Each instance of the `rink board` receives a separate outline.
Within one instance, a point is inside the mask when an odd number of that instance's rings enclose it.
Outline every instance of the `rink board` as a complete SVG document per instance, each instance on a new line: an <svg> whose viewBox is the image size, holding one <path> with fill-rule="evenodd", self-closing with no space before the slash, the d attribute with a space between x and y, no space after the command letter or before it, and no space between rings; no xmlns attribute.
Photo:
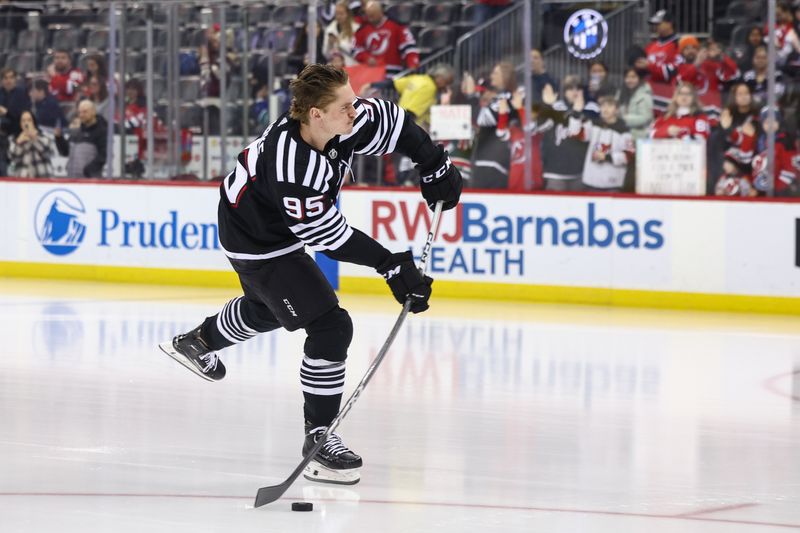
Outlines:
<svg viewBox="0 0 800 533"><path fill-rule="evenodd" d="M436 294L461 297L771 311L800 313L800 252L798 248L800 202L758 202L581 195L465 193L457 210L445 212L430 262ZM239 285L219 246L216 222L217 187L205 185L97 182L1 180L0 191L5 222L0 229L0 275L227 286ZM393 250L411 248L418 257L427 234L430 214L415 191L352 188L342 192L341 209L349 221ZM337 272L342 291L386 293L385 283L368 268L342 263Z"/></svg>

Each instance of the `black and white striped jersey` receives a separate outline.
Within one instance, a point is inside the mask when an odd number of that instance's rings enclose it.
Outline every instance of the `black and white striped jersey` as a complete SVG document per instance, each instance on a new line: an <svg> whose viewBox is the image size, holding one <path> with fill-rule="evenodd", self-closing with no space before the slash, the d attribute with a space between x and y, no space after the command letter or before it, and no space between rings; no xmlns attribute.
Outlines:
<svg viewBox="0 0 800 533"><path fill-rule="evenodd" d="M346 176L350 173L354 154L381 155L398 151L424 166L436 158L437 150L426 133L400 108L387 100L357 98L354 104L356 115L352 132L330 140L323 151L318 151L300 137L300 123L286 114L269 126L261 136L250 144L238 155L236 167L223 181L220 187L219 220L220 241L227 257L237 260L263 260L281 256L308 246L312 249L325 252L335 258L375 266L385 250L373 240L351 227L337 207L337 199ZM353 249L365 247L373 249L364 256Z"/></svg>

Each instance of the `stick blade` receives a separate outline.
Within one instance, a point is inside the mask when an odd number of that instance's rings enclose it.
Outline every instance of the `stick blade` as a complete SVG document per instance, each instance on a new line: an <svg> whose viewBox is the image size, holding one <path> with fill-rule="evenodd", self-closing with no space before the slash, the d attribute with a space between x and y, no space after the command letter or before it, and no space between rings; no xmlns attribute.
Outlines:
<svg viewBox="0 0 800 533"><path fill-rule="evenodd" d="M259 488L254 505L255 508L271 503L277 500L282 496L286 489L283 483L279 485Z"/></svg>

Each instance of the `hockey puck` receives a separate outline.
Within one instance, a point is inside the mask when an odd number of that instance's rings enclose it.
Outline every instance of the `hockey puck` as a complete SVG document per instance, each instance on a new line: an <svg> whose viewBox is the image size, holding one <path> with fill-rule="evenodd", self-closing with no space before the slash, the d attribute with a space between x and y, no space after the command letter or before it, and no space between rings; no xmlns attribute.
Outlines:
<svg viewBox="0 0 800 533"><path fill-rule="evenodd" d="M291 506L292 511L304 512L308 512L313 510L313 504L309 502L293 502Z"/></svg>

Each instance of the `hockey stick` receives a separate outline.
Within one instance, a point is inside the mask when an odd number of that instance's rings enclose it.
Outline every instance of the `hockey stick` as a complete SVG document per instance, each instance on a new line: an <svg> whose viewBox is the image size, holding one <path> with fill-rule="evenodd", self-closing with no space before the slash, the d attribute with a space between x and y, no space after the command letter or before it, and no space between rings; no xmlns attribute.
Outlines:
<svg viewBox="0 0 800 533"><path fill-rule="evenodd" d="M283 482L277 485L259 488L254 505L256 508L278 500L301 474L305 468L322 447L331 433L336 429L351 409L368 383L371 379L387 353L409 312L411 304L410 298L405 301L402 310L381 349L368 368L365 374L342 409L310 451L287 479ZM427 269L433 240L438 230L443 205L441 201L436 203L431 225L422 254L419 269L424 276Z"/></svg>

